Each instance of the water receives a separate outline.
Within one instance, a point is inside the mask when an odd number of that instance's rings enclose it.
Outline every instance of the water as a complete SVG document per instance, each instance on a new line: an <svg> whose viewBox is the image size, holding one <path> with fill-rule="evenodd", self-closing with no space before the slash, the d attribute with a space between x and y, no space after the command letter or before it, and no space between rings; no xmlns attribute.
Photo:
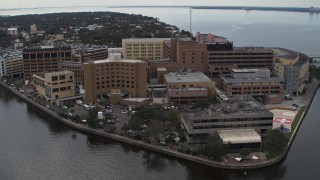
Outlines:
<svg viewBox="0 0 320 180"><path fill-rule="evenodd" d="M318 137L318 128L320 124L317 111L320 104L320 92L318 92L287 157L282 163L268 168L248 172L246 178L241 171L231 171L214 169L152 153L125 145L109 140L105 140L79 133L74 140L71 136L73 131L63 125L59 124L13 97L6 94L0 89L0 174L1 179L289 179L320 179L317 168L319 160L320 144L316 137ZM313 15L306 13L292 13L284 12L201 10L193 10L192 31L210 32L227 37L237 45L278 46L300 51L310 55L320 55L320 21L318 15ZM172 8L168 9L158 8L146 8L136 9L128 8L114 9L101 7L102 8L76 8L40 9L5 11L0 11L0 15L9 14L46 13L51 12L107 10L141 14L160 18L160 20L184 29L189 29L189 10L182 8Z"/></svg>

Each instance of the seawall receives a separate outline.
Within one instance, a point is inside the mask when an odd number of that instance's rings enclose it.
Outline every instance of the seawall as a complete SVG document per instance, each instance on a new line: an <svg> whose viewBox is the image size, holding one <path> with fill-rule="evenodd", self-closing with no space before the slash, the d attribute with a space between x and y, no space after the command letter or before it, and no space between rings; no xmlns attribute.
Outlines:
<svg viewBox="0 0 320 180"><path fill-rule="evenodd" d="M171 150L172 149L166 149L165 147L149 144L118 135L114 134L108 133L102 130L98 130L81 125L64 118L60 116L55 112L37 103L31 99L20 93L15 89L6 85L2 82L0 82L0 86L5 89L9 91L13 94L21 99L30 105L47 114L56 120L80 132L95 135L102 137L112 139L124 143L148 150L154 152L181 159L204 165L216 168L229 169L235 169L239 170L254 169L263 168L277 163L283 160L286 156L290 148L297 131L306 113L304 113L299 122L295 131L288 144L286 151L281 155L276 158L264 162L258 163L252 163L230 164L222 162L213 161L205 158L190 155ZM307 111L315 94L316 90L313 93L311 100L310 100L305 112Z"/></svg>

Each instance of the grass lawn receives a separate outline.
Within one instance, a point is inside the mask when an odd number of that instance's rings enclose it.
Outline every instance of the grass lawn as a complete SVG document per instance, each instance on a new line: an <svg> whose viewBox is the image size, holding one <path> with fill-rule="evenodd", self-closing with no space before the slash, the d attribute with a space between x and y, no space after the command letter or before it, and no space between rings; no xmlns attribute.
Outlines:
<svg viewBox="0 0 320 180"><path fill-rule="evenodd" d="M296 128L300 118L301 118L302 115L305 110L306 107L304 106L302 106L299 110L296 116L295 117L295 118L291 126L291 132L289 133L284 134L288 141L289 141L293 133Z"/></svg>

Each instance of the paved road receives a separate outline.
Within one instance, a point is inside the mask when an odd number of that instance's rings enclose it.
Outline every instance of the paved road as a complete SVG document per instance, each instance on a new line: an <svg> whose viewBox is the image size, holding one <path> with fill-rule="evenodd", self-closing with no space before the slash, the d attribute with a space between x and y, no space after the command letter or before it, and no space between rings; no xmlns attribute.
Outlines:
<svg viewBox="0 0 320 180"><path fill-rule="evenodd" d="M310 85L307 89L305 93L299 96L294 96L294 99L292 100L285 100L280 104L269 104L265 105L266 108L281 107L289 107L293 104L297 104L303 106L307 104L311 99L314 91L318 88L318 84L316 79L313 79L312 83Z"/></svg>

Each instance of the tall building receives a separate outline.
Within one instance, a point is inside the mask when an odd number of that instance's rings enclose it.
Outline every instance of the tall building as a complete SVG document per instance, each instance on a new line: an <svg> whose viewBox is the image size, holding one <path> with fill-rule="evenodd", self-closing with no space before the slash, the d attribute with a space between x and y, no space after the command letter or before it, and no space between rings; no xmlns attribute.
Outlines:
<svg viewBox="0 0 320 180"><path fill-rule="evenodd" d="M23 61L24 79L27 80L31 80L33 74L46 71L49 72L54 72L58 71L58 63L64 61L71 61L71 48L69 47L59 47L47 46L43 46L41 47L37 47L24 49L23 52Z"/></svg>
<svg viewBox="0 0 320 180"><path fill-rule="evenodd" d="M85 97L85 102L96 102L97 98L101 97L109 98L110 101L115 102L119 102L121 98L126 96L137 97L147 97L147 69L146 62L139 60L132 60L110 59L103 60L91 61L84 63L84 75Z"/></svg>
<svg viewBox="0 0 320 180"><path fill-rule="evenodd" d="M170 40L170 38L138 38L136 39L123 39L122 42L122 47L124 50L124 58L127 59L133 59L146 61L151 60L156 60L168 58L168 54L164 49L164 42Z"/></svg>
<svg viewBox="0 0 320 180"><path fill-rule="evenodd" d="M23 64L22 55L22 51L18 51L16 50L14 51L7 51L0 53L0 77L2 76L21 77L23 76Z"/></svg>
<svg viewBox="0 0 320 180"><path fill-rule="evenodd" d="M75 96L75 94L74 73L70 71L61 71L57 72L52 72L48 73L44 72L35 74L33 76L33 83L37 91L48 100L54 101L60 99Z"/></svg>
<svg viewBox="0 0 320 180"><path fill-rule="evenodd" d="M272 69L273 57L273 52L270 48L252 47L233 47L233 42L219 43L213 43L215 44L197 42L188 38L182 38L178 39L173 39L171 45L171 53L170 57L172 61L162 62L150 62L150 66L152 71L154 71L158 68L166 68L169 72L178 71L182 69L190 69L194 71L200 71L207 74L211 77L215 76L219 74L227 74L231 73L231 69L240 68L267 68Z"/></svg>
<svg viewBox="0 0 320 180"><path fill-rule="evenodd" d="M284 81L282 77L271 76L270 70L266 69L232 69L231 75L221 75L222 82L224 91L230 96L239 95L253 95L260 96L270 94L283 94L283 87Z"/></svg>

